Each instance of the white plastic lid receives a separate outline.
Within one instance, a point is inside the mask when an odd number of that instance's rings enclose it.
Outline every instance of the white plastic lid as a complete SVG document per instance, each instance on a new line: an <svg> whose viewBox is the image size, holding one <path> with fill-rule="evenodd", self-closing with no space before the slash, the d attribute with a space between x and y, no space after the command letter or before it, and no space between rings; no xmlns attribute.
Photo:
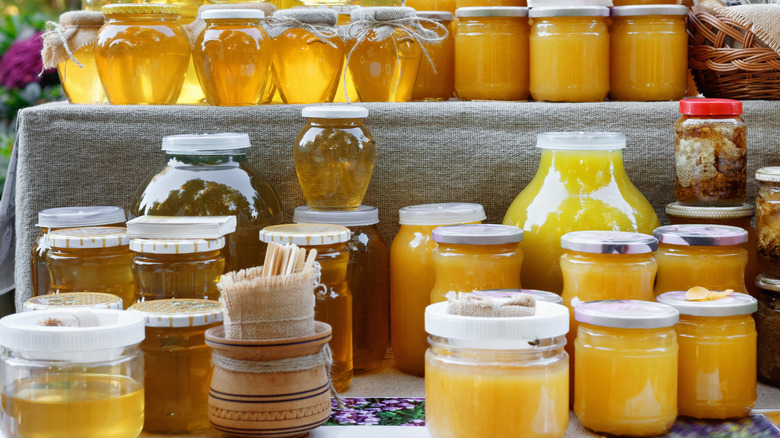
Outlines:
<svg viewBox="0 0 780 438"><path fill-rule="evenodd" d="M446 11L417 11L417 17L437 21L443 21L448 22L454 20L454 14L450 12Z"/></svg>
<svg viewBox="0 0 780 438"><path fill-rule="evenodd" d="M612 7L613 3L612 0L528 0L527 3L530 8L547 7L554 7L587 6L597 6Z"/></svg>
<svg viewBox="0 0 780 438"><path fill-rule="evenodd" d="M131 238L129 244L130 249L135 252L153 254L189 254L213 251L223 248L225 245L225 238L211 239L157 239Z"/></svg>
<svg viewBox="0 0 780 438"><path fill-rule="evenodd" d="M127 236L126 228L114 227L84 227L82 228L67 228L54 230L46 234L46 241L49 246L53 248L70 248L83 249L106 248L125 246L130 242Z"/></svg>
<svg viewBox="0 0 780 438"><path fill-rule="evenodd" d="M537 134L537 148L553 150L611 150L622 149L626 147L626 139L624 134L605 132L549 132Z"/></svg>
<svg viewBox="0 0 780 438"><path fill-rule="evenodd" d="M298 223L318 223L338 225L349 227L364 226L373 225L379 223L379 210L375 207L361 205L357 210L345 211L322 211L312 210L308 207L302 206L295 208L294 213L293 222Z"/></svg>
<svg viewBox="0 0 780 438"><path fill-rule="evenodd" d="M476 291L471 293L474 294L472 295L495 298L511 298L515 295L521 293L527 294L533 296L536 301L544 301L559 304L563 304L563 300L561 296L552 292L529 289L492 289L490 290Z"/></svg>
<svg viewBox="0 0 780 438"><path fill-rule="evenodd" d="M138 303L131 306L128 310L143 315L146 327L176 328L205 326L223 321L224 306L217 301L198 299L167 299L147 301Z"/></svg>
<svg viewBox="0 0 780 438"><path fill-rule="evenodd" d="M652 236L640 233L611 231L577 231L564 234L561 238L561 247L564 249L581 252L600 254L639 254L650 253L656 250L659 242Z"/></svg>
<svg viewBox="0 0 780 438"><path fill-rule="evenodd" d="M738 227L722 225L678 224L680 225L670 225L657 228L653 231L653 236L661 243L673 245L698 246L721 246L738 245L747 242L748 236L746 230Z"/></svg>
<svg viewBox="0 0 780 438"><path fill-rule="evenodd" d="M523 230L515 226L509 225L485 224L461 224L438 227L432 231L432 239L438 243L453 244L478 245L498 245L521 242L523 239Z"/></svg>
<svg viewBox="0 0 780 438"><path fill-rule="evenodd" d="M684 16L688 14L688 7L681 5L660 5L640 5L620 6L611 8L611 16Z"/></svg>
<svg viewBox="0 0 780 438"><path fill-rule="evenodd" d="M125 222L126 218L123 208L112 206L85 206L83 207L62 207L43 210L38 213L38 227L53 228L64 228L81 227L114 224Z"/></svg>
<svg viewBox="0 0 780 438"><path fill-rule="evenodd" d="M226 19L246 19L259 20L265 18L265 13L262 11L254 9L212 9L201 12L201 17L203 20Z"/></svg>
<svg viewBox="0 0 780 438"><path fill-rule="evenodd" d="M248 134L242 133L222 133L218 134L189 134L165 136L162 141L162 150L183 153L187 152L210 151L219 151L239 149L245 149L251 146Z"/></svg>
<svg viewBox="0 0 780 438"><path fill-rule="evenodd" d="M737 206L720 207L698 206L691 206L676 202L666 204L665 212L670 216L686 218L705 219L727 219L751 217L755 214L755 207L750 204L744 204Z"/></svg>
<svg viewBox="0 0 780 438"><path fill-rule="evenodd" d="M465 7L456 9L455 16L460 18L483 17L528 17L529 12L527 7L490 6L483 7Z"/></svg>
<svg viewBox="0 0 780 438"><path fill-rule="evenodd" d="M754 281L756 286L765 291L777 293L780 293L780 279L771 276L763 273L757 276Z"/></svg>
<svg viewBox="0 0 780 438"><path fill-rule="evenodd" d="M351 119L360 118L365 119L369 113L367 108L353 105L320 105L316 106L311 106L303 108L302 115L305 118L343 119Z"/></svg>
<svg viewBox="0 0 780 438"><path fill-rule="evenodd" d="M451 345L470 348L487 349L527 349L532 347L528 343L541 339L547 339L565 335L569 329L569 311L565 306L543 301L537 301L534 316L516 317L477 317L448 314L448 302L435 303L426 307L425 314L425 331L431 335L446 338Z"/></svg>
<svg viewBox="0 0 780 438"><path fill-rule="evenodd" d="M133 219L127 222L127 228L128 236L132 238L177 239L217 239L231 233L235 232L237 224L236 216L160 216L144 215Z"/></svg>
<svg viewBox="0 0 780 438"><path fill-rule="evenodd" d="M275 225L266 227L260 231L260 241L267 243L294 244L300 246L313 246L330 245L348 242L351 237L351 231L344 226L324 224L285 224L283 225Z"/></svg>
<svg viewBox="0 0 780 438"><path fill-rule="evenodd" d="M780 182L780 166L775 167L765 167L759 168L756 172L756 180L766 182Z"/></svg>
<svg viewBox="0 0 780 438"><path fill-rule="evenodd" d="M123 302L121 298L115 295L107 293L89 292L71 292L69 293L62 293L42 295L28 299L24 304L23 309L24 312L33 311L68 308L68 309L79 308L108 309L119 310L123 310Z"/></svg>
<svg viewBox="0 0 780 438"><path fill-rule="evenodd" d="M705 317L723 317L753 314L757 309L757 300L748 294L740 293L735 292L728 296L719 299L706 301L692 301L686 300L686 291L674 291L663 293L656 298L658 302L671 306L678 310L681 315L685 315Z"/></svg>
<svg viewBox="0 0 780 438"><path fill-rule="evenodd" d="M440 203L438 204L426 204L403 207L399 211L399 223L402 225L448 225L482 221L487 219L482 205L473 203Z"/></svg>
<svg viewBox="0 0 780 438"><path fill-rule="evenodd" d="M533 7L529 12L529 17L532 18L559 17L605 17L609 16L609 8L604 6L559 6L555 7Z"/></svg>
<svg viewBox="0 0 780 438"><path fill-rule="evenodd" d="M574 307L574 318L579 322L604 327L638 329L649 329L675 326L679 319L679 312L673 307L655 302L632 300L601 300L597 301L582 302Z"/></svg>

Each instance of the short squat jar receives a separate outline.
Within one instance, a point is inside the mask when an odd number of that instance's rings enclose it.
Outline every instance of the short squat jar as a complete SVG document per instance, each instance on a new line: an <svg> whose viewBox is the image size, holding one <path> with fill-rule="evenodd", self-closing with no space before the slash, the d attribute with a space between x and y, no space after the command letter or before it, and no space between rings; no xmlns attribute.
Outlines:
<svg viewBox="0 0 780 438"><path fill-rule="evenodd" d="M757 251L759 264L763 272L774 277L780 277L780 167L762 167L756 173L756 178L759 182L758 196L756 202L756 220L758 239Z"/></svg>
<svg viewBox="0 0 780 438"><path fill-rule="evenodd" d="M763 274L754 279L759 288L758 309L754 317L758 334L757 343L758 378L762 381L776 387L780 387L780 279Z"/></svg>
<svg viewBox="0 0 780 438"><path fill-rule="evenodd" d="M452 12L442 11L418 11L416 16L432 21L421 21L421 27L433 32L440 31L442 25L447 29L447 35L442 42L423 44L433 65L426 60L421 61L420 68L417 75L411 99L417 101L423 100L427 101L448 100L453 95L454 87L454 62L455 57L454 48L454 33L453 24L454 16Z"/></svg>
<svg viewBox="0 0 780 438"><path fill-rule="evenodd" d="M80 319L65 310L50 310L20 313L4 317L0 322L0 344L4 349L0 371L2 378L3 436L10 438L47 437L68 438L101 437L110 438L133 438L140 434L144 421L144 363L139 347L144 338L144 319L139 315L119 310L93 310L87 316L80 314ZM78 326L76 321L89 319L98 326ZM70 327L40 325L42 321L66 324Z"/></svg>
<svg viewBox="0 0 780 438"><path fill-rule="evenodd" d="M430 346L426 353L425 380L427 427L433 438L479 438L488 436L510 438L552 438L565 436L568 424L569 359L563 347L568 326L568 312L565 307L553 303L537 301L534 315L522 317L472 317L452 315L447 312L448 303L437 303L426 307L425 324Z"/></svg>
<svg viewBox="0 0 780 438"><path fill-rule="evenodd" d="M583 303L574 308L574 317L579 323L575 347L574 411L582 425L596 432L613 435L644 436L659 435L669 430L677 417L678 345L674 327L679 317L678 311L670 306L653 302L629 300L608 300Z"/></svg>
<svg viewBox="0 0 780 438"><path fill-rule="evenodd" d="M658 302L673 306L681 313L677 329L679 352L678 379L678 413L682 416L705 419L719 419L745 417L749 414L756 401L756 337L756 328L752 315L757 309L757 300L748 294L737 293L712 301L686 301L686 291L666 292L657 298Z"/></svg>

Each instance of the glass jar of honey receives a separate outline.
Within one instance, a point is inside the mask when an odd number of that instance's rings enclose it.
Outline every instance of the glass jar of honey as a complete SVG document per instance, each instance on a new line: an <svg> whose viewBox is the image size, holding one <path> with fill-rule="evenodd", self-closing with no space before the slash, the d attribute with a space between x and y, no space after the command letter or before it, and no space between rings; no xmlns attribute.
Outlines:
<svg viewBox="0 0 780 438"><path fill-rule="evenodd" d="M75 11L63 13L60 17L61 32L57 35L61 38L62 49L56 50L64 53L68 56L57 63L57 69L62 87L70 103L79 104L92 104L106 102L106 97L98 73L94 50L94 41L104 22L104 15L98 12ZM44 47L44 59L46 56L46 47ZM48 44L48 37L43 41Z"/></svg>
<svg viewBox="0 0 780 438"><path fill-rule="evenodd" d="M176 5L154 4L112 4L104 6L102 11L107 21L98 34L94 51L100 77L109 102L118 105L147 104L174 104L178 99L190 61L190 42L179 23L181 9Z"/></svg>
<svg viewBox="0 0 780 438"><path fill-rule="evenodd" d="M780 277L780 167L762 167L756 171L756 178L759 182L758 196L756 201L757 213L756 221L758 237L757 251L758 261L763 272L774 277Z"/></svg>
<svg viewBox="0 0 780 438"><path fill-rule="evenodd" d="M566 433L569 419L568 390L569 359L563 347L568 326L568 311L562 305L536 301L535 315L522 317L480 317L452 315L447 312L448 302L429 305L425 312L425 329L430 335L430 348L426 354L425 382L427 427L433 437L481 438L486 437L520 438L563 437Z"/></svg>
<svg viewBox="0 0 780 438"><path fill-rule="evenodd" d="M757 333L757 353L758 375L759 379L775 387L780 387L780 279L762 274L755 279L755 283L759 287L758 308L754 316Z"/></svg>
<svg viewBox="0 0 780 438"><path fill-rule="evenodd" d="M259 170L247 161L247 149L251 146L247 134L166 135L163 139L162 150L166 152L166 163L158 170L153 172L140 187L131 206L131 214L135 217L146 215L167 216L235 216L237 221L236 232L227 236L224 252L226 272L262 265L266 246L257 240L257 234L264 226L282 223L282 212L278 197L274 190L262 176Z"/></svg>
<svg viewBox="0 0 780 438"><path fill-rule="evenodd" d="M684 98L688 85L688 37L685 20L689 9L681 5L641 5L615 7L611 9L612 21L610 39L610 100L631 101L653 101L678 100Z"/></svg>
<svg viewBox="0 0 780 438"><path fill-rule="evenodd" d="M73 438L95 437L116 438L137 437L141 432L144 421L144 363L139 347L144 338L144 323L141 315L119 310L93 309L77 315L63 310L50 310L20 313L4 317L0 322L0 344L4 349L0 371L2 378L2 402L3 418L1 435L10 438L44 437ZM95 326L77 326L79 320L92 322ZM67 323L68 327L54 326ZM49 325L41 325L45 320Z"/></svg>
<svg viewBox="0 0 780 438"><path fill-rule="evenodd" d="M654 291L656 296L669 291L685 291L694 286L700 286L712 290L724 290L731 289L737 292L748 293L745 283L745 270L748 258L747 251L743 246L747 241L747 232L741 228L729 226L707 225L670 225L657 228L653 233L660 243L655 255L658 265L658 271Z"/></svg>
<svg viewBox="0 0 780 438"><path fill-rule="evenodd" d="M688 301L684 291L662 293L657 298L658 302L672 306L681 313L677 329L677 338L679 346L678 383L678 415L706 419L720 419L746 417L756 402L756 376L757 336L755 324L751 314L757 310L757 300L749 295L738 293L712 301Z"/></svg>
<svg viewBox="0 0 780 438"><path fill-rule="evenodd" d="M574 411L582 425L596 432L613 435L648 436L659 435L669 430L677 417L678 345L674 327L680 315L674 307L654 302L627 300L607 300L582 303L574 308L574 318L580 323L575 343Z"/></svg>
<svg viewBox="0 0 780 438"><path fill-rule="evenodd" d="M528 8L493 6L460 8L455 12L458 19L455 40L455 88L458 98L464 100L527 100L529 95L529 35Z"/></svg>
<svg viewBox="0 0 780 438"><path fill-rule="evenodd" d="M447 35L441 42L429 44L423 44L433 64L426 61L421 63L415 83L411 99L416 101L423 100L431 101L442 100L448 100L453 96L455 78L454 69L454 30L452 24L454 17L453 13L444 11L417 11L417 16L422 19L421 25L432 32L438 31L437 23L447 28Z"/></svg>
<svg viewBox="0 0 780 438"><path fill-rule="evenodd" d="M41 232L33 244L30 258L31 268L31 288L33 297L48 293L51 280L51 275L46 260L46 256L50 249L45 238L46 234L52 230L64 228L73 228L104 225L120 227L125 226L125 213L122 208L111 206L89 206L85 207L62 207L43 210L38 213L38 222L36 226L41 228Z"/></svg>
<svg viewBox="0 0 780 438"><path fill-rule="evenodd" d="M132 262L133 254L128 247L129 241L125 228L113 227L86 227L53 230L46 235L47 244L51 248L46 258L51 274L50 293L73 292L102 292L116 295L122 299L125 309L132 303L137 292L137 287L132 271Z"/></svg>
<svg viewBox="0 0 780 438"><path fill-rule="evenodd" d="M146 325L146 336L140 347L144 355L145 377L145 407L144 431L149 433L172 434L185 434L209 429L208 410L209 390L213 369L211 348L205 344L205 331L223 323L223 305L216 301L193 299L165 299L134 304L129 311L143 315Z"/></svg>
<svg viewBox="0 0 780 438"><path fill-rule="evenodd" d="M456 8L456 0L408 0L404 2L404 6L410 7L416 10L419 17L421 12L448 12L454 15Z"/></svg>
<svg viewBox="0 0 780 438"><path fill-rule="evenodd" d="M530 36L530 93L534 100L542 101L595 102L604 100L609 92L610 82L610 38L607 23L609 8L600 6L569 6L565 7L533 7L529 14L532 20Z"/></svg>
<svg viewBox="0 0 780 438"><path fill-rule="evenodd" d="M338 86L333 102L344 103L349 99L349 102L359 102L359 98L357 94L351 72L346 67L346 62L345 62L339 75ZM347 25L351 23L351 12L356 8L361 6L349 5L333 5L328 8L338 11L338 19L337 23L339 27Z"/></svg>
<svg viewBox="0 0 780 438"><path fill-rule="evenodd" d="M320 284L315 287L315 320L329 324L332 328L333 334L329 344L332 351L333 363L331 370L331 378L334 388L340 392L345 390L353 379L353 355L352 296L347 279L350 251L346 244L351 240L351 233L348 228L337 225L315 224L288 224L267 227L260 231L260 240L266 243L275 242L281 244L294 244L309 251L313 249L317 251L316 260L320 265L321 273Z"/></svg>
<svg viewBox="0 0 780 438"><path fill-rule="evenodd" d="M388 248L378 231L379 213L377 207L360 206L356 211L317 211L304 207L296 207L293 222L298 223L320 223L344 226L350 229L351 236L347 244L349 251L349 259L347 271L347 283L352 296L353 358L355 373L370 371L380 366L387 350L389 339L389 291Z"/></svg>
<svg viewBox="0 0 780 438"><path fill-rule="evenodd" d="M23 309L24 312L46 310L72 310L77 308L82 309L102 309L123 310L123 303L121 298L113 294L92 292L73 292L71 293L62 293L42 295L28 299L24 304Z"/></svg>
<svg viewBox="0 0 780 438"><path fill-rule="evenodd" d="M435 281L429 297L431 303L446 301L446 295L451 292L471 293L475 291L489 289L521 289L521 269L524 255L517 244L523 240L523 231L515 226L490 224L468 225L464 224L439 227L432 231L432 239L438 244L432 254Z"/></svg>
<svg viewBox="0 0 780 438"><path fill-rule="evenodd" d="M753 205L747 204L729 207L693 206L675 202L666 205L665 210L671 225L686 224L703 224L735 226L746 230L748 235L746 246L748 254L748 261L745 271L745 281L748 292L755 297L759 297L759 290L753 281L762 271L758 263L757 248L757 233L751 222L756 211Z"/></svg>
<svg viewBox="0 0 780 438"><path fill-rule="evenodd" d="M201 12L207 28L197 38L192 52L195 68L203 91L209 104L220 106L234 106L257 105L262 97L262 93L269 78L273 51L272 41L260 24L265 15L262 11L253 9L214 9Z"/></svg>
<svg viewBox="0 0 780 438"><path fill-rule="evenodd" d="M424 324L424 310L430 303L430 295L435 283L435 274L432 254L437 244L432 238L432 231L439 226L470 223L479 223L486 218L484 209L480 204L462 203L442 203L440 204L427 204L404 207L399 210L400 228L391 245L390 258L390 311L391 343L396 363L401 371L420 376L424 375L425 353L428 344Z"/></svg>

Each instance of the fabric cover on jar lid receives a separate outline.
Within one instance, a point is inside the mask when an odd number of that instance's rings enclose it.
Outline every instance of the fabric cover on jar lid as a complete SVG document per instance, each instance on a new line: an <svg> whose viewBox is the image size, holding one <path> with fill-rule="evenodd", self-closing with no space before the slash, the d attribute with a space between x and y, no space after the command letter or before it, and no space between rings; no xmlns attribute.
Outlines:
<svg viewBox="0 0 780 438"><path fill-rule="evenodd" d="M541 149L554 150L609 150L624 149L626 146L626 138L624 134L607 132L548 132L537 134L537 140L536 147Z"/></svg>
<svg viewBox="0 0 780 438"><path fill-rule="evenodd" d="M669 216L687 218L710 219L729 219L751 217L755 214L755 207L750 204L744 204L737 206L720 207L706 206L693 206L684 204L677 202L666 204L665 211Z"/></svg>
<svg viewBox="0 0 780 438"><path fill-rule="evenodd" d="M265 18L265 14L264 11L253 9L211 9L202 11L200 15L203 20L232 19L240 19L261 20Z"/></svg>
<svg viewBox="0 0 780 438"><path fill-rule="evenodd" d="M741 228L732 226L720 225L679 224L681 225L670 225L657 228L653 231L653 236L661 243L673 245L698 246L721 246L738 245L747 242L748 236L747 231Z"/></svg>
<svg viewBox="0 0 780 438"><path fill-rule="evenodd" d="M154 300L137 303L131 306L128 311L142 314L145 319L145 326L150 327L171 328L194 327L209 325L222 322L224 307L220 302L211 300L197 299L166 299L164 300Z"/></svg>
<svg viewBox="0 0 780 438"><path fill-rule="evenodd" d="M305 107L302 111L302 117L307 118L340 119L346 119L367 118L369 113L367 108L351 105L321 105Z"/></svg>
<svg viewBox="0 0 780 438"><path fill-rule="evenodd" d="M686 315L704 317L723 317L743 315L748 315L754 313L757 309L757 300L748 294L740 293L735 292L728 296L714 300L704 301L694 301L686 300L686 291L673 291L661 294L656 298L657 302L672 306L679 311L680 315Z"/></svg>
<svg viewBox="0 0 780 438"><path fill-rule="evenodd" d="M54 230L46 234L46 243L53 248L71 248L84 249L107 248L125 246L129 244L129 239L127 236L126 228L114 227L84 227L82 228L67 228Z"/></svg>
<svg viewBox="0 0 780 438"><path fill-rule="evenodd" d="M439 243L452 244L477 245L498 245L522 242L524 233L523 230L515 226L509 225L485 224L461 224L438 227L432 231L432 236L433 240Z"/></svg>
<svg viewBox="0 0 780 438"><path fill-rule="evenodd" d="M603 327L637 329L646 329L670 327L676 325L679 319L679 313L674 307L664 304L653 302L634 300L601 300L595 301L583 302L574 307L574 319L579 322Z"/></svg>
<svg viewBox="0 0 780 438"><path fill-rule="evenodd" d="M300 246L313 246L330 245L348 242L351 237L351 231L347 228L343 226L326 224L286 224L282 225L275 225L266 227L260 230L260 240L265 243L294 244Z"/></svg>
<svg viewBox="0 0 780 438"><path fill-rule="evenodd" d="M689 99L684 99L680 101L679 112L684 115L702 116L711 115L741 115L743 112L741 101L729 99L711 98L693 98Z"/></svg>
<svg viewBox="0 0 780 438"><path fill-rule="evenodd" d="M162 150L187 155L196 155L200 152L207 151L224 151L249 148L251 145L248 134L242 133L222 133L218 134L189 134L165 136L162 141Z"/></svg>
<svg viewBox="0 0 780 438"><path fill-rule="evenodd" d="M491 289L489 290L475 291L471 293L476 296L482 296L494 298L510 298L519 293L522 293L530 295L537 301L544 301L559 304L563 304L563 300L561 296L552 292L528 289Z"/></svg>
<svg viewBox="0 0 780 438"><path fill-rule="evenodd" d="M445 225L458 224L470 222L478 222L486 219L485 211L482 205L473 203L440 203L436 204L426 204L403 207L399 211L399 223L402 225Z"/></svg>
<svg viewBox="0 0 780 438"><path fill-rule="evenodd" d="M300 206L295 208L294 213L293 222L301 224L312 223L321 223L345 226L347 227L366 226L377 224L379 221L379 208L362 205L357 210L337 211L325 211L313 210L306 206Z"/></svg>
<svg viewBox="0 0 780 438"><path fill-rule="evenodd" d="M658 241L652 236L639 233L612 231L576 231L564 234L561 238L561 247L564 249L581 252L600 254L637 254L650 253L658 249Z"/></svg>
<svg viewBox="0 0 780 438"><path fill-rule="evenodd" d="M669 4L648 4L646 5L639 5L619 6L611 8L611 15L614 17L633 16L686 16L690 10L686 6Z"/></svg>
<svg viewBox="0 0 780 438"><path fill-rule="evenodd" d="M43 295L31 298L24 303L23 312L56 309L64 310L63 309L85 308L102 309L123 310L123 302L121 298L115 295L107 293L89 292L69 292Z"/></svg>
<svg viewBox="0 0 780 438"><path fill-rule="evenodd" d="M38 213L38 222L35 226L47 228L65 228L82 227L104 225L122 223L126 220L125 212L122 208L114 206L85 206L81 207L63 207L47 209L43 210Z"/></svg>
<svg viewBox="0 0 780 438"><path fill-rule="evenodd" d="M528 7L494 6L480 6L478 7L464 7L456 9L455 16L459 18L497 17L518 17L522 18L528 16Z"/></svg>
<svg viewBox="0 0 780 438"><path fill-rule="evenodd" d="M757 170L755 176L757 181L768 182L780 182L780 167L762 167Z"/></svg>

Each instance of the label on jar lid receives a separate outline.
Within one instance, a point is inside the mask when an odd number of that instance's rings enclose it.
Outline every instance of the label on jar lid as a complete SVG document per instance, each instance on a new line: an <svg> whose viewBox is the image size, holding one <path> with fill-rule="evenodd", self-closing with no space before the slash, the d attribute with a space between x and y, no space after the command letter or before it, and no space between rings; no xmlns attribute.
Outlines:
<svg viewBox="0 0 780 438"><path fill-rule="evenodd" d="M564 249L581 252L601 254L637 254L650 253L656 250L659 242L652 236L639 233L612 231L577 231L567 233L561 237L561 247Z"/></svg>
<svg viewBox="0 0 780 438"><path fill-rule="evenodd" d="M780 167L762 167L756 171L756 175L755 176L758 181L767 182L780 182Z"/></svg>
<svg viewBox="0 0 780 438"><path fill-rule="evenodd" d="M559 304L563 304L563 300L561 296L552 292L528 289L492 289L490 290L476 291L472 293L477 296L484 296L494 298L512 298L515 294L522 293L533 296L536 301L545 301Z"/></svg>
<svg viewBox="0 0 780 438"><path fill-rule="evenodd" d="M217 301L197 299L167 299L148 301L134 304L127 310L142 313L145 317L145 323L147 327L166 327L171 328L196 327L218 323L223 321L223 305Z"/></svg>
<svg viewBox="0 0 780 438"><path fill-rule="evenodd" d="M123 246L127 246L129 242L127 235L126 228L114 227L85 227L81 228L70 228L54 230L46 234L46 240L48 245L53 248L69 248L84 249L107 248Z"/></svg>
<svg viewBox="0 0 780 438"><path fill-rule="evenodd" d="M265 243L294 244L300 246L313 246L332 245L349 241L351 237L351 231L347 228L343 226L326 224L286 224L282 225L275 225L266 227L260 231L260 240Z"/></svg>
<svg viewBox="0 0 780 438"><path fill-rule="evenodd" d="M399 223L402 225L445 225L460 224L474 222L479 222L486 219L485 211L482 205L473 203L440 203L436 204L426 204L403 207L399 211Z"/></svg>
<svg viewBox="0 0 780 438"><path fill-rule="evenodd" d="M433 240L439 243L452 244L477 245L498 245L521 242L523 239L523 230L515 226L509 225L485 224L461 224L438 227L432 231L432 236Z"/></svg>
<svg viewBox="0 0 780 438"><path fill-rule="evenodd" d="M755 207L750 204L744 204L737 206L720 207L702 206L693 206L687 205L677 202L666 204L665 211L669 216L686 218L707 219L729 219L751 217L755 214Z"/></svg>
<svg viewBox="0 0 780 438"><path fill-rule="evenodd" d="M65 228L82 227L115 224L123 223L126 219L124 210L122 208L113 206L84 206L82 207L63 207L47 209L43 210L38 213L38 227L53 228Z"/></svg>
<svg viewBox="0 0 780 438"><path fill-rule="evenodd" d="M50 294L34 297L26 301L23 308L25 312L43 310L63 307L72 308L98 308L119 310L123 310L123 302L121 298L113 294L92 292L72 292L70 293L64 293Z"/></svg>
<svg viewBox="0 0 780 438"><path fill-rule="evenodd" d="M671 225L659 227L653 231L653 236L661 243L673 245L696 246L721 246L738 245L747 242L747 231L741 228L732 226L719 225L681 224L679 225Z"/></svg>
<svg viewBox="0 0 780 438"><path fill-rule="evenodd" d="M654 302L633 300L601 300L580 303L574 307L574 318L579 322L604 327L638 329L647 329L669 327L674 326L679 321L679 313L675 308L668 305Z"/></svg>
<svg viewBox="0 0 780 438"><path fill-rule="evenodd" d="M748 294L740 293L735 293L718 299L707 301L696 301L686 300L686 291L672 291L660 295L656 298L658 302L671 306L678 310L680 314L685 315L705 317L724 317L751 314L757 310L757 300Z"/></svg>
<svg viewBox="0 0 780 438"><path fill-rule="evenodd" d="M130 249L135 252L153 254L189 254L206 252L219 250L225 246L225 238L211 239L153 239L131 238L129 245Z"/></svg>
<svg viewBox="0 0 780 438"><path fill-rule="evenodd" d="M318 223L338 225L349 227L376 225L379 221L379 210L375 207L361 205L357 210L341 211L323 211L313 210L306 206L300 206L295 208L294 213L293 222L298 223Z"/></svg>

